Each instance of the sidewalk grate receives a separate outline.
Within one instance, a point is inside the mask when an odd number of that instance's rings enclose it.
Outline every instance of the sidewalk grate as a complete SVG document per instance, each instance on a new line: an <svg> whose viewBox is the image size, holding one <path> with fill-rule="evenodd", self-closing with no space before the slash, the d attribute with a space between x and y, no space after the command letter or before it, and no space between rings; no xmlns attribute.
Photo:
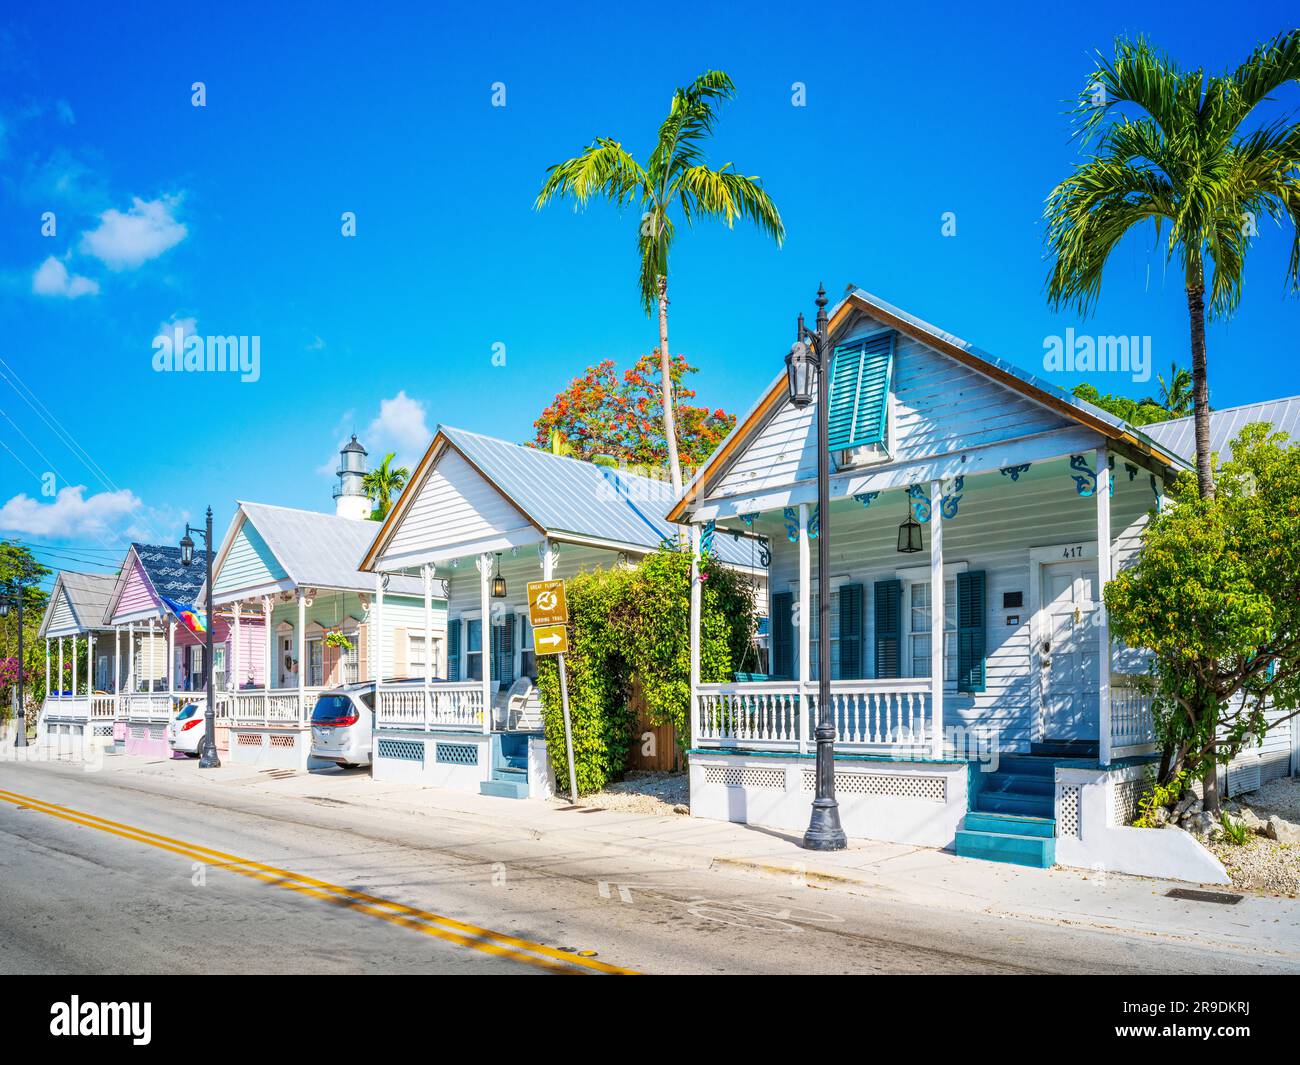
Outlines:
<svg viewBox="0 0 1300 1065"><path fill-rule="evenodd" d="M1234 905L1242 901L1243 895L1222 892L1193 889L1176 888L1166 892L1166 897L1190 901L1206 902L1227 905Z"/></svg>

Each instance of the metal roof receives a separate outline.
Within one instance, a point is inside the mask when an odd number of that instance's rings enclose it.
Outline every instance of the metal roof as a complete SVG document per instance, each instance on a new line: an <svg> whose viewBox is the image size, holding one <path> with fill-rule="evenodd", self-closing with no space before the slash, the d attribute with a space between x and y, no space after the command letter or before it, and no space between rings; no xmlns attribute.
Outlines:
<svg viewBox="0 0 1300 1065"><path fill-rule="evenodd" d="M117 580L117 574L97 574L59 571L38 634L43 637L47 631L60 594L65 595L78 622L80 631L107 627L107 608Z"/></svg>
<svg viewBox="0 0 1300 1065"><path fill-rule="evenodd" d="M1257 422L1271 423L1273 430L1286 432L1295 442L1300 442L1300 395L1212 411L1210 418L1211 450L1219 452L1220 461L1227 461L1231 456L1230 442L1245 425ZM1143 431L1160 444L1194 462L1195 456L1195 441L1194 418L1188 417L1144 426Z"/></svg>
<svg viewBox="0 0 1300 1065"><path fill-rule="evenodd" d="M675 499L671 482L634 474L624 469L603 466L455 428L440 426L438 430L526 515L549 533L567 533L652 549L677 538L680 529L666 520ZM750 545L720 534L714 539L714 549L721 561L746 568L752 564Z"/></svg>
<svg viewBox="0 0 1300 1065"><path fill-rule="evenodd" d="M374 592L374 574L360 572L357 568L381 527L379 523L265 504L241 502L239 506L258 531L296 587L317 587L362 592ZM388 588L390 594L423 595L423 583L417 578L392 574Z"/></svg>

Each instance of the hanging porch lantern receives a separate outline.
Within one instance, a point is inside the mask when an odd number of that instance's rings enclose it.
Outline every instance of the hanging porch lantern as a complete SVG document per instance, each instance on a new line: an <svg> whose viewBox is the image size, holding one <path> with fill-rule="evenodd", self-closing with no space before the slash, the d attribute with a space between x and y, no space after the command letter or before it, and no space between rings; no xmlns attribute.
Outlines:
<svg viewBox="0 0 1300 1065"><path fill-rule="evenodd" d="M917 553L923 549L921 525L915 519L910 510L906 519L898 528L897 552L902 553Z"/></svg>
<svg viewBox="0 0 1300 1065"><path fill-rule="evenodd" d="M507 594L507 585L505 580L500 574L499 568L501 553L496 553L496 571L493 577L491 585L491 594L493 598L505 598Z"/></svg>

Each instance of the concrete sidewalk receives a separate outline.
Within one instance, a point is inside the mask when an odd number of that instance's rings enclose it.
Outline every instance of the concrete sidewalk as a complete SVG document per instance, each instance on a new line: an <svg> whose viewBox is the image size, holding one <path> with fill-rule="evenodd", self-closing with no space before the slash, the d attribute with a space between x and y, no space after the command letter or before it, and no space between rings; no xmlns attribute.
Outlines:
<svg viewBox="0 0 1300 1065"><path fill-rule="evenodd" d="M1032 869L961 858L947 852L896 844L855 841L843 853L819 854L802 850L796 837L761 827L700 820L681 815L655 816L569 806L556 802L508 799L374 782L367 772L330 769L301 773L228 765L214 771L200 771L192 760L163 761L111 754L104 759L104 772L137 777L141 786L221 803L221 795L247 791L283 800L383 810L395 818L434 818L481 831L486 823L501 838L540 839L610 857L635 857L671 868L777 878L803 886L888 900L893 898L945 909L1186 941L1209 942L1300 961L1300 899L1247 895L1235 906L1168 898L1166 892L1186 884L1094 871Z"/></svg>

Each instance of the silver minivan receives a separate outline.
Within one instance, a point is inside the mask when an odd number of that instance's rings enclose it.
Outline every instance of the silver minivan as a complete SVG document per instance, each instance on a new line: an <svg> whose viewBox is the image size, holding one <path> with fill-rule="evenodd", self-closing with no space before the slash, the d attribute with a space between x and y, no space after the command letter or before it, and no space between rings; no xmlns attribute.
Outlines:
<svg viewBox="0 0 1300 1065"><path fill-rule="evenodd" d="M334 762L343 767L369 766L372 760L372 740L374 729L375 685L371 682L348 685L324 692L318 698L311 716L311 757Z"/></svg>

